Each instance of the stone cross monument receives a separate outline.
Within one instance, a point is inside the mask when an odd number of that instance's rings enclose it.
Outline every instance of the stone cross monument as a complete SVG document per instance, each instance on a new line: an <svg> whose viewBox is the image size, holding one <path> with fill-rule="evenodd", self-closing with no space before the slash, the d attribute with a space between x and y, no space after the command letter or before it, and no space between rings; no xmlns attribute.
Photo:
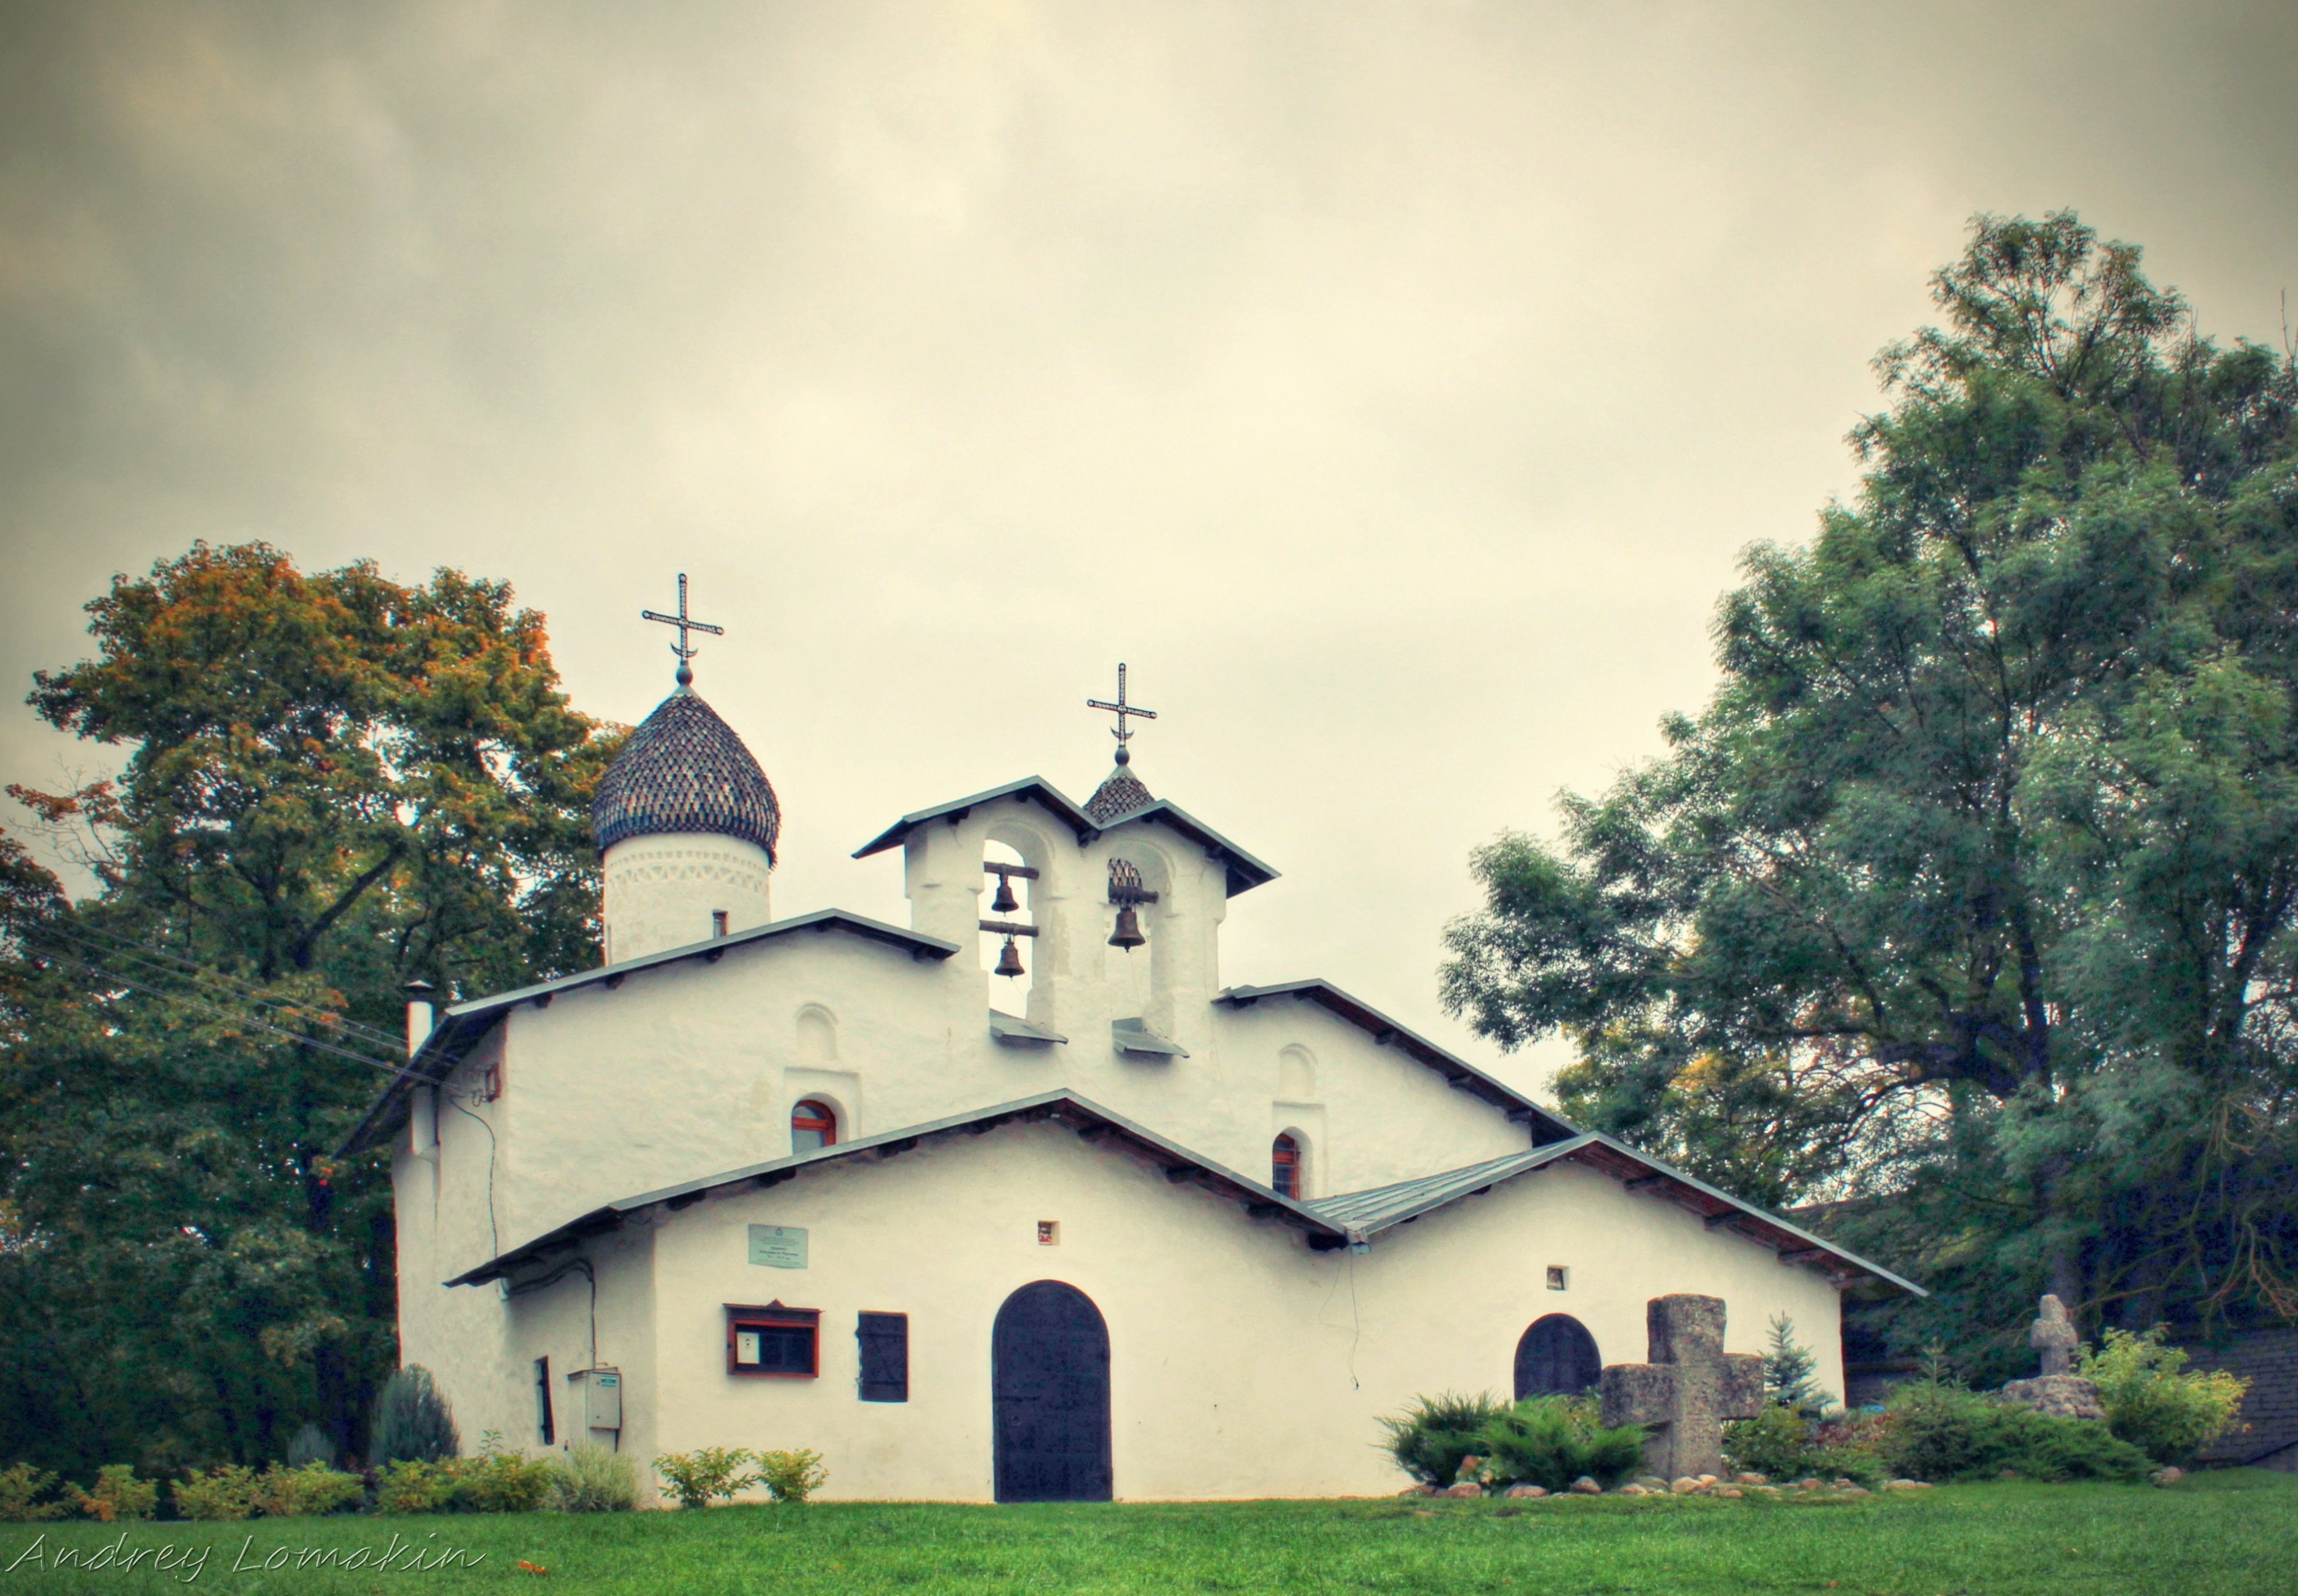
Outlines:
<svg viewBox="0 0 2298 1596"><path fill-rule="evenodd" d="M2094 1382L2073 1375L2073 1358L2079 1336L2062 1300L2048 1294L2041 1298L2038 1319L2031 1324L2029 1343L2039 1352L2041 1367L2038 1377L2007 1383L2000 1392L2005 1400L2053 1415L2095 1419L2106 1417Z"/></svg>
<svg viewBox="0 0 2298 1596"><path fill-rule="evenodd" d="M2072 1375L2072 1354L2079 1338L2062 1302L2053 1294L2040 1298L2039 1316L2031 1326L2028 1344L2040 1352L2040 1376L2046 1377Z"/></svg>
<svg viewBox="0 0 2298 1596"><path fill-rule="evenodd" d="M1748 1354L1728 1354L1723 1349L1726 1304L1721 1298L1677 1294L1650 1300L1647 1312L1649 1363L1614 1365L1601 1370L1600 1385L1603 1422L1609 1426L1633 1423L1651 1426L1644 1445L1647 1471L1667 1479L1723 1472L1722 1426L1725 1420L1753 1416L1761 1407L1764 1391L1761 1358Z"/></svg>

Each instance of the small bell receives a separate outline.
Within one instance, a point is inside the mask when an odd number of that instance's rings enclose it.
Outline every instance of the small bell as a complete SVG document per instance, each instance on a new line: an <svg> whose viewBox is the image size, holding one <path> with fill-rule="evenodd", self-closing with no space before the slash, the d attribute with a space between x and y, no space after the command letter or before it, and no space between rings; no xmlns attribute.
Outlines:
<svg viewBox="0 0 2298 1596"><path fill-rule="evenodd" d="M1017 911L1020 907L1020 903L1012 887L1010 877L1002 873L997 876L998 887L991 906L993 913L1006 914Z"/></svg>
<svg viewBox="0 0 2298 1596"><path fill-rule="evenodd" d="M1016 939L1009 935L1004 941L995 973L1005 977L1018 977L1026 973L1018 949Z"/></svg>
<svg viewBox="0 0 2298 1596"><path fill-rule="evenodd" d="M1144 945L1145 939L1140 930L1136 910L1128 905L1120 908L1112 935L1108 940L1108 945L1123 948L1129 952L1132 948Z"/></svg>

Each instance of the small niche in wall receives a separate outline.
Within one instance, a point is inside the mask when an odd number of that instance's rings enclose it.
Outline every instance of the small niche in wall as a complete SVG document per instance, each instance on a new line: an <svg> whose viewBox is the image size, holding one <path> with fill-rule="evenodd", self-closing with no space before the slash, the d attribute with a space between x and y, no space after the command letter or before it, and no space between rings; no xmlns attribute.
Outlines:
<svg viewBox="0 0 2298 1596"><path fill-rule="evenodd" d="M1284 1101L1299 1103L1318 1102L1317 1066L1314 1057L1303 1046L1293 1045L1281 1049L1277 1061L1277 1096Z"/></svg>
<svg viewBox="0 0 2298 1596"><path fill-rule="evenodd" d="M837 1027L835 1019L829 1011L818 1005L808 1005L800 1010L797 1021L796 1050L798 1059L812 1063L834 1062L838 1057Z"/></svg>

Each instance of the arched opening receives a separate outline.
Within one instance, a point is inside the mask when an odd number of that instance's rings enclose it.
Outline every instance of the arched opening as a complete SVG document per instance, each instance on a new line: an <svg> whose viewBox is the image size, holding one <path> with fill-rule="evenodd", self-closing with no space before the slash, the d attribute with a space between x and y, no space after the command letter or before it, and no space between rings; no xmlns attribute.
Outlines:
<svg viewBox="0 0 2298 1596"><path fill-rule="evenodd" d="M1302 1149L1300 1142L1293 1134L1279 1134L1272 1143L1270 1187L1281 1195L1297 1200L1303 1195L1302 1175Z"/></svg>
<svg viewBox="0 0 2298 1596"><path fill-rule="evenodd" d="M1590 1332L1576 1319L1566 1314L1550 1314L1538 1319L1527 1328L1518 1342L1515 1356L1514 1385L1516 1400L1542 1395L1577 1395L1599 1385L1602 1368L1597 1346Z"/></svg>
<svg viewBox="0 0 2298 1596"><path fill-rule="evenodd" d="M805 1153L836 1145L839 1139L839 1129L836 1112L831 1105L817 1098L799 1101L793 1108L790 1124L793 1154Z"/></svg>
<svg viewBox="0 0 2298 1596"><path fill-rule="evenodd" d="M796 1029L797 1051L798 1058L810 1063L833 1062L838 1056L836 1021L829 1011L818 1005L807 1005L798 1015Z"/></svg>
<svg viewBox="0 0 2298 1596"><path fill-rule="evenodd" d="M1317 1066L1313 1056L1305 1046L1295 1044L1283 1047L1278 1055L1277 1084L1277 1096L1280 1100L1296 1103L1312 1103L1318 1100Z"/></svg>
<svg viewBox="0 0 2298 1596"><path fill-rule="evenodd" d="M1029 869L1023 852L1005 841L991 839L983 847L984 887L987 892L981 921L1001 924L1035 926L1034 901L1036 872ZM1026 1016L1038 951L1035 937L983 930L979 940L983 967L1002 977L992 984L992 1005L1020 1016ZM1012 954L1005 952L1008 941L1013 945ZM1010 973L1018 963L1019 973Z"/></svg>
<svg viewBox="0 0 2298 1596"><path fill-rule="evenodd" d="M992 1331L995 1499L1001 1502L1112 1500L1112 1493L1109 1339L1104 1318L1088 1296L1063 1282L1042 1279L1014 1291L999 1309Z"/></svg>

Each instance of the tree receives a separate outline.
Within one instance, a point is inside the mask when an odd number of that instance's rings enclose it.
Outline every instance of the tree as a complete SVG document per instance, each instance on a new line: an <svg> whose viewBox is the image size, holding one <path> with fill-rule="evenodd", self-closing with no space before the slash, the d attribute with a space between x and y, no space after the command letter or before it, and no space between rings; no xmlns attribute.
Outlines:
<svg viewBox="0 0 2298 1596"><path fill-rule="evenodd" d="M77 906L7 838L0 843L0 1452L79 1468L130 1455L156 1465L276 1457L302 1422L317 1419L338 1451L360 1451L361 1417L397 1357L388 1170L379 1157L340 1163L330 1155L399 1058L393 1055L404 980L498 990L595 963L597 888L584 807L616 737L568 706L551 666L541 616L513 607L509 588L442 570L426 586L399 586L366 562L306 575L276 549L198 545L141 579L120 577L90 606L97 657L37 677L32 705L56 726L131 749L120 778L62 795L11 788L48 826L78 838L100 886Z"/></svg>
<svg viewBox="0 0 2298 1596"><path fill-rule="evenodd" d="M2145 277L2138 253L2060 212L2042 219L1977 218L1963 257L1933 279L1945 321L1879 357L1889 406L1852 434L1866 470L1856 504L1828 506L1810 547L1756 546L1715 622L1722 682L1703 715L1665 723L1670 750L1595 798L1566 795L1559 844L1508 834L1475 856L1486 905L1448 928L1447 1005L1505 1046L1561 1029L1580 1049L1558 1087L1583 1117L1773 1201L1833 1194L1838 1231L1908 1261L1940 1289L1922 1317L1971 1347L2003 1327L2005 1304L2050 1288L2093 1319L2286 1318L2298 1311L2298 1037L2291 915L2298 888L2298 375L2288 352L2198 336L2183 300Z"/></svg>

